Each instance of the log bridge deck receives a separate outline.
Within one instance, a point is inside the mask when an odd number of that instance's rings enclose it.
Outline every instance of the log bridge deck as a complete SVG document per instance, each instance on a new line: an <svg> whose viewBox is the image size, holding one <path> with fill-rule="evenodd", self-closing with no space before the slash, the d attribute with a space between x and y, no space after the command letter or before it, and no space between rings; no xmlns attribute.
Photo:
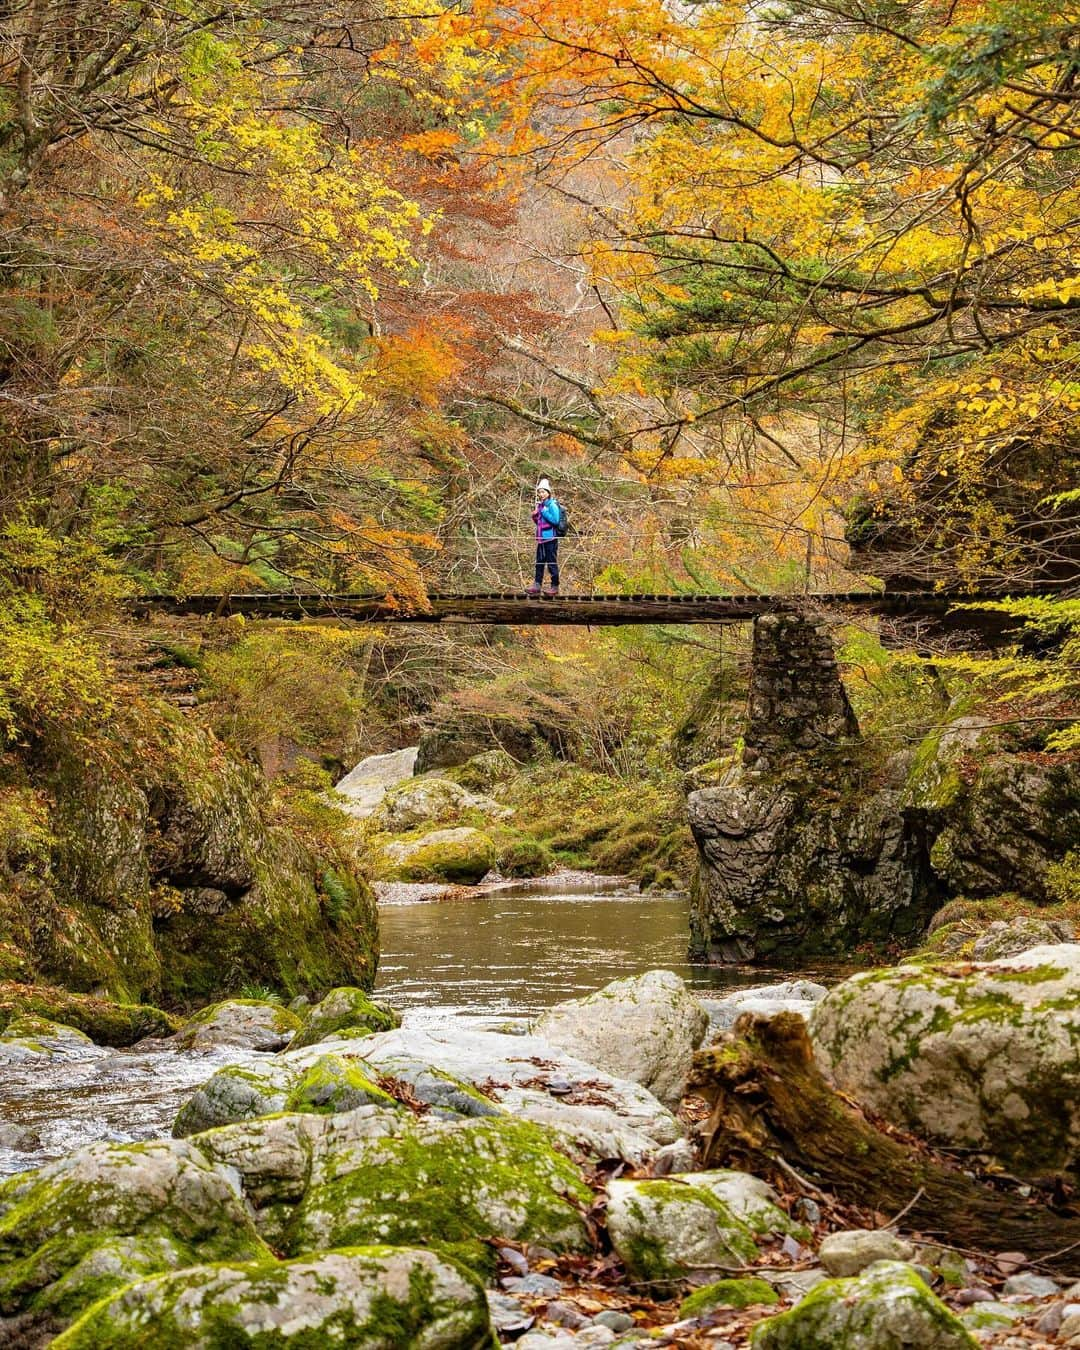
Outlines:
<svg viewBox="0 0 1080 1350"><path fill-rule="evenodd" d="M607 595L564 594L554 598L529 598L520 591L429 594L425 606L411 606L385 594L268 593L142 596L130 603L132 611L143 616L152 614L304 620L325 619L354 622L447 623L610 626L631 624L744 622L765 614L836 609L895 615L944 615L954 605L983 598L968 593L912 592L899 593L853 592L768 595L755 594Z"/></svg>

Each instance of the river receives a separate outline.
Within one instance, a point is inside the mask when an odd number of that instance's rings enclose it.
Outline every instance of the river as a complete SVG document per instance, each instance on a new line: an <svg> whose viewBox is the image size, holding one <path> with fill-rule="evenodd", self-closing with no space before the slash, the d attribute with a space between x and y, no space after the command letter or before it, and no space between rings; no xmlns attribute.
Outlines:
<svg viewBox="0 0 1080 1350"><path fill-rule="evenodd" d="M699 991L767 981L769 975L693 966L687 962L687 901L678 895L642 895L617 882L576 878L571 884L556 878L449 900L384 905L379 909L383 952L376 991L412 1021L435 1022L458 1017L480 1025L512 1022L522 1027L545 1006L596 989L616 978L655 968L674 969ZM224 1065L259 1058L252 1052L223 1048L185 1052L154 1042L120 1051L101 1049L68 1058L9 1060L1 1064L0 1123L30 1129L37 1141L23 1149L4 1146L0 1128L0 1176L35 1166L96 1138L124 1142L168 1135L177 1109L199 1084Z"/></svg>

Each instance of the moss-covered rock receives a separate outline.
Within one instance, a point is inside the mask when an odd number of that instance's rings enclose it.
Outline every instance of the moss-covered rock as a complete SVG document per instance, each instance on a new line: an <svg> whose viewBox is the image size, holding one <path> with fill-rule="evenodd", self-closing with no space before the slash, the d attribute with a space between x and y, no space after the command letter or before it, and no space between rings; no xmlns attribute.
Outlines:
<svg viewBox="0 0 1080 1350"><path fill-rule="evenodd" d="M0 982L0 1028L6 1028L13 1019L23 1016L35 1016L62 1023L85 1033L97 1044L120 1047L128 1046L145 1037L170 1035L178 1029L178 1020L155 1007L139 1004L126 1004L75 993L57 987Z"/></svg>
<svg viewBox="0 0 1080 1350"><path fill-rule="evenodd" d="M175 1042L181 1049L194 1049L220 1045L233 1046L262 1051L278 1050L289 1044L301 1025L301 1019L288 1009L278 1004L254 999L232 999L208 1006L187 1021L176 1035Z"/></svg>
<svg viewBox="0 0 1080 1350"><path fill-rule="evenodd" d="M720 1266L738 1266L757 1257L758 1249L752 1229L708 1187L695 1185L692 1173L686 1177L639 1181L612 1181L608 1187L607 1223L613 1247L633 1277L646 1283L663 1283L683 1279L692 1271Z"/></svg>
<svg viewBox="0 0 1080 1350"><path fill-rule="evenodd" d="M174 1137L182 1138L224 1125L266 1115L283 1110L289 1095L299 1076L298 1070L281 1061L273 1060L261 1063L225 1066L204 1083L180 1109L175 1119L172 1132Z"/></svg>
<svg viewBox="0 0 1080 1350"><path fill-rule="evenodd" d="M483 1289L470 1274L431 1252L385 1247L338 1251L285 1263L201 1265L175 1274L137 1282L98 1305L54 1342L57 1350L144 1350L148 1345L201 1350L346 1345L361 1350L403 1350L410 1346L449 1350L494 1350L497 1344L490 1325Z"/></svg>
<svg viewBox="0 0 1080 1350"><path fill-rule="evenodd" d="M40 1169L10 1178L0 1185L0 1308L6 1314L61 1306L50 1290L111 1238L139 1238L142 1260L171 1259L247 1260L268 1258L269 1251L258 1235L234 1180L185 1140L128 1145L92 1144ZM88 1275L86 1280L73 1276L61 1298L69 1315L101 1295L100 1286Z"/></svg>
<svg viewBox="0 0 1080 1350"><path fill-rule="evenodd" d="M400 1015L384 1003L374 1001L361 989L350 987L340 987L330 991L321 1001L308 1010L291 1044L292 1050L315 1044L347 1030L353 1035L363 1031L378 1032L392 1029L400 1025Z"/></svg>
<svg viewBox="0 0 1080 1350"><path fill-rule="evenodd" d="M577 1167L551 1147L550 1137L540 1127L507 1118L404 1121L395 1137L351 1138L351 1117L330 1118L326 1133L316 1143L310 1183L289 1233L289 1250L296 1253L339 1246L383 1242L445 1246L477 1270L490 1267L491 1251L484 1240L496 1237L536 1242L558 1251L587 1250L590 1241L582 1213L593 1197ZM342 1129L335 1131L333 1121L342 1120Z"/></svg>
<svg viewBox="0 0 1080 1350"><path fill-rule="evenodd" d="M1028 1175L1076 1171L1080 1163L1080 1097L1076 1092L1078 1046L1080 1042L1080 944L1063 944L1032 949L1019 956L976 967L931 964L865 972L835 987L814 1009L809 1028L819 1064L838 1085L893 1122L946 1144L988 1150L1013 1169Z"/></svg>
<svg viewBox="0 0 1080 1350"><path fill-rule="evenodd" d="M388 790L372 818L373 828L396 835L420 828L455 822L473 812L492 820L508 817L513 813L488 797L477 795L450 779L431 774L411 779Z"/></svg>
<svg viewBox="0 0 1080 1350"><path fill-rule="evenodd" d="M354 1110L359 1106L376 1105L395 1110L398 1104L392 1096L380 1087L357 1062L335 1055L325 1055L305 1071L290 1092L284 1108L292 1112L317 1112L329 1114Z"/></svg>
<svg viewBox="0 0 1080 1350"><path fill-rule="evenodd" d="M107 773L98 762L58 752L46 764L22 767L33 782L19 783L21 827L7 829L0 809L0 835L14 834L21 854L33 848L32 883L12 883L4 857L0 857L0 971L81 991L104 991L123 1003L147 998L184 1004L206 1002L256 982L289 994L348 982L369 987L374 981L378 948L374 899L359 874L346 819L316 792L269 785L255 767L231 752L204 727L166 705L155 706L152 717L141 712L117 725Z"/></svg>
<svg viewBox="0 0 1080 1350"><path fill-rule="evenodd" d="M499 786L511 780L522 770L523 766L504 750L500 748L482 752L471 757L463 764L447 769L444 775L473 792L490 793Z"/></svg>
<svg viewBox="0 0 1080 1350"><path fill-rule="evenodd" d="M471 826L430 831L413 838L395 839L385 842L372 858L377 876L385 880L414 881L441 881L460 884L474 884L495 866L496 851L493 839L486 833Z"/></svg>
<svg viewBox="0 0 1080 1350"><path fill-rule="evenodd" d="M682 1302L679 1311L680 1319L701 1317L718 1308L728 1308L739 1309L751 1306L772 1306L779 1302L779 1297L774 1289L764 1279L749 1277L724 1279L700 1288Z"/></svg>
<svg viewBox="0 0 1080 1350"><path fill-rule="evenodd" d="M856 1278L821 1281L791 1310L756 1324L751 1337L752 1350L817 1350L824 1347L846 1350L898 1350L902 1347L916 1347L920 1350L975 1350L978 1344L948 1308L930 1291L910 1266L884 1261Z"/></svg>

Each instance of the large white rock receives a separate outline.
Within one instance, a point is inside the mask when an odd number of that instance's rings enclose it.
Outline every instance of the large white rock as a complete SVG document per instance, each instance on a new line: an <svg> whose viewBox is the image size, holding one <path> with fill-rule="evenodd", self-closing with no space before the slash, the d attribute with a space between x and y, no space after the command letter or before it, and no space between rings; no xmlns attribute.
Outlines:
<svg viewBox="0 0 1080 1350"><path fill-rule="evenodd" d="M365 818L374 812L390 787L410 778L413 774L419 747L413 746L388 753L365 758L337 783L335 789L339 799L337 804L349 814L359 818Z"/></svg>
<svg viewBox="0 0 1080 1350"><path fill-rule="evenodd" d="M647 1090L636 1083L613 1076L535 1036L509 1035L454 1025L445 1027L407 1027L334 1044L336 1053L358 1057L386 1074L408 1076L424 1069L436 1069L483 1090L517 1116L559 1129L598 1156L621 1157L636 1163L660 1146L683 1136L676 1118ZM325 1046L286 1051L281 1058L307 1067Z"/></svg>
<svg viewBox="0 0 1080 1350"><path fill-rule="evenodd" d="M213 1350L224 1345L272 1344L347 1345L360 1350L381 1350L397 1341L393 1327L409 1327L408 1344L432 1350L475 1350L493 1343L485 1295L479 1282L433 1252L410 1248L360 1248L282 1263L200 1266L132 1284L89 1312L60 1339L67 1350L100 1350L109 1344L182 1345L193 1350Z"/></svg>
<svg viewBox="0 0 1080 1350"><path fill-rule="evenodd" d="M707 1014L679 976L665 970L653 970L639 976L616 981L590 995L555 1005L540 1016L534 1029L539 1036L612 1074L645 1086L664 1104L675 1109L683 1096L694 1049L701 1044L709 1024Z"/></svg>
<svg viewBox="0 0 1080 1350"><path fill-rule="evenodd" d="M820 1067L839 1086L893 1122L945 1144L988 1150L1017 1171L1031 1175L1078 1168L1080 1153L1080 943L1037 947L1017 956L979 966L907 966L858 974L829 992L813 1011L809 1028Z"/></svg>

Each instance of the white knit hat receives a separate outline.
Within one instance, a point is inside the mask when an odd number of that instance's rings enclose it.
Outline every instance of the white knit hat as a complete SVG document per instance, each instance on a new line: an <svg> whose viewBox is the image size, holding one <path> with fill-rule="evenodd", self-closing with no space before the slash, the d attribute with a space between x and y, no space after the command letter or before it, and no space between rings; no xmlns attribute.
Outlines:
<svg viewBox="0 0 1080 1350"><path fill-rule="evenodd" d="M540 478L536 486L538 491L542 490L551 493L551 486L548 478L546 476Z"/></svg>

